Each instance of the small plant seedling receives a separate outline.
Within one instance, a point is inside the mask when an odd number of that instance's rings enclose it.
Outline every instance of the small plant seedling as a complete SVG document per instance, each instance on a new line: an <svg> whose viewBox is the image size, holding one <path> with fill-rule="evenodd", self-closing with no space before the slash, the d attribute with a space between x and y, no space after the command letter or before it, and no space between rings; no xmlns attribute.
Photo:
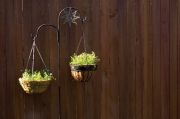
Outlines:
<svg viewBox="0 0 180 119"><path fill-rule="evenodd" d="M40 80L50 80L54 79L54 78L51 72L47 70L35 71L33 72L27 69L26 69L22 75L22 79L25 80L42 81Z"/></svg>
<svg viewBox="0 0 180 119"><path fill-rule="evenodd" d="M87 53L86 52L79 54L80 55L75 54L72 56L71 57L70 65L93 65L97 64L100 60L95 54L94 52L90 53Z"/></svg>

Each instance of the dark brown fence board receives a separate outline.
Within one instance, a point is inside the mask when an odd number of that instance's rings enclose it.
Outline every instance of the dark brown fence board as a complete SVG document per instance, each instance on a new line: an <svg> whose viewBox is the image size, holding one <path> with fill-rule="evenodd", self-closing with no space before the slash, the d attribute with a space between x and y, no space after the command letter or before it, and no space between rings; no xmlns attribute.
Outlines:
<svg viewBox="0 0 180 119"><path fill-rule="evenodd" d="M160 44L161 43L160 40L161 40L160 33L161 29L160 31L160 8L161 10L160 4L160 0L153 0L152 5L153 9L152 7L153 13L153 20L152 18L153 25L152 23L153 27L153 96L152 94L153 98L153 118L156 119L160 119L162 118L161 103L161 86L160 69L160 65L161 67L160 62L161 64L160 57L160 47L161 49Z"/></svg>
<svg viewBox="0 0 180 119"><path fill-rule="evenodd" d="M136 36L136 4L135 0L128 0L127 3L127 31L126 36L127 34L127 38L124 42L124 48L125 68L124 66L125 72L125 77L124 82L126 85L126 89L125 89L127 92L126 99L127 107L126 114L126 118L130 118L135 119L135 102L136 98L135 87L135 56L136 48L135 50ZM131 44L128 43L132 42L131 43Z"/></svg>
<svg viewBox="0 0 180 119"><path fill-rule="evenodd" d="M15 78L15 61L16 63L15 54L16 54L15 49L16 48L15 44L16 44L14 39L15 33L16 32L13 32L15 28L15 21L14 23L13 19L15 15L13 11L14 5L14 1L6 1L5 5L6 7L7 12L6 13L6 20L10 21L8 23L7 21L6 27L8 34L7 36L6 34L6 57L7 63L6 68L7 66L6 72L7 70L6 88L6 95L5 93L6 101L6 106L9 108L6 108L6 118L14 118L15 116L15 84L16 79ZM11 29L8 29L9 28Z"/></svg>
<svg viewBox="0 0 180 119"><path fill-rule="evenodd" d="M178 30L177 32L178 28L178 2L177 0L174 0L170 1L170 118L173 119L177 119L178 105L177 106L178 102L178 99L177 101L178 95L177 96L178 91L177 88L178 76L177 78L178 74L178 69L177 71L178 65L178 57L177 55L178 49L177 45L178 47Z"/></svg>
<svg viewBox="0 0 180 119"><path fill-rule="evenodd" d="M51 118L50 116L50 118L54 119L58 119L61 115L60 105L59 101L60 103L60 80L58 78L58 60L60 60L56 57L58 57L58 47L56 38L57 36L56 32L54 30L50 30L48 35L50 36L48 38L50 42L50 67L56 79L57 80L53 82L51 86L51 93L50 95L51 99L49 103L50 103L50 108L49 110ZM52 1L54 2L49 2L49 22L50 22L55 25L57 25L57 18L56 20L57 14L58 9L59 5L59 1ZM56 14L50 14L52 13L56 13Z"/></svg>
<svg viewBox="0 0 180 119"><path fill-rule="evenodd" d="M144 42L144 83L143 105L143 118L151 119L152 117L152 75L153 77L152 68L152 54L152 42L152 11L151 0L146 0L142 6L145 9L142 9L144 18L142 22L144 23L142 27L142 30Z"/></svg>
<svg viewBox="0 0 180 119"><path fill-rule="evenodd" d="M179 7L180 3L179 0L178 1L178 30L177 28L178 32L178 37L177 46L178 44L177 48L178 46L177 51L177 55L178 59L177 57L178 62L177 66L178 64L178 74L177 78L178 76L177 87L178 88L177 91L178 89L177 95L178 99L177 100L178 103L177 104L178 107L177 118L180 118L180 112L179 114L180 106L180 72L179 74L180 70L180 11Z"/></svg>
<svg viewBox="0 0 180 119"><path fill-rule="evenodd" d="M6 92L6 68L7 70L6 66L7 62L6 64L7 60L6 62L6 41L4 40L0 40L0 49L1 47L0 54L0 58L1 56L0 61L0 88L1 86L0 95L0 108L2 109L0 114L0 118L4 119L5 117L6 119L6 96L5 98ZM1 1L0 8L1 8L0 15L0 39L5 39L6 35L5 37L6 33L5 25L6 21L6 17L5 19L6 14L5 10L3 6L5 5L5 1L3 1L5 0Z"/></svg>
<svg viewBox="0 0 180 119"><path fill-rule="evenodd" d="M161 1L161 35L160 33L161 41L161 52L160 56L161 60L161 88L162 94L161 92L162 100L162 118L167 119L169 119L170 114L169 107L170 109L169 102L169 98L170 94L169 89L169 85L170 79L169 81L170 74L169 69L170 65L169 62L170 52L169 47L170 41L169 37L170 39L169 19L166 19L170 17L169 6L169 0Z"/></svg>
<svg viewBox="0 0 180 119"><path fill-rule="evenodd" d="M119 118L126 118L125 115L126 117L127 104L125 103L126 99L126 96L125 96L127 92L126 91L127 86L126 85L128 84L125 84L126 79L125 78L125 72L128 70L125 70L126 65L125 63L125 59L123 58L125 54L124 43L127 39L127 26L126 28L127 20L127 0L121 0L123 1L118 1L118 12L119 16L118 17L118 21L119 21L117 25L119 28L118 32L119 34L119 46L120 44L119 53L119 66L117 66L116 70L119 70L119 73L120 77L116 77L118 78L115 80L119 80Z"/></svg>

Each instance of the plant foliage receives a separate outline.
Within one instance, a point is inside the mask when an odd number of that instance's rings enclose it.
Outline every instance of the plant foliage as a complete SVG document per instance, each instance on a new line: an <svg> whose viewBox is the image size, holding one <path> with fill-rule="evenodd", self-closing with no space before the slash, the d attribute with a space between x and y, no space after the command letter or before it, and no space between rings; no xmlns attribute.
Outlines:
<svg viewBox="0 0 180 119"><path fill-rule="evenodd" d="M27 80L33 80L37 81L46 80L50 80L54 79L54 78L51 72L47 70L35 71L33 71L33 72L27 69L26 69L24 73L22 75L22 79Z"/></svg>
<svg viewBox="0 0 180 119"><path fill-rule="evenodd" d="M96 63L100 61L100 60L95 54L94 52L90 53L85 53L86 52L79 54L80 55L75 54L72 56L71 57L70 65L93 65L98 64Z"/></svg>

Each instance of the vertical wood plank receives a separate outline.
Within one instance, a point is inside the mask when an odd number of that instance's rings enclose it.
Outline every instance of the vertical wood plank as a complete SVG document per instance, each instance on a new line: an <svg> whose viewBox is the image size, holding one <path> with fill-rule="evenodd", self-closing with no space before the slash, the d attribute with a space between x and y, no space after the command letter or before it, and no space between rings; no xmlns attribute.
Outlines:
<svg viewBox="0 0 180 119"><path fill-rule="evenodd" d="M170 19L170 46L169 44L170 50L170 80L169 78L170 82L169 81L170 89L170 117L168 118L173 119L177 119L177 103L178 105L177 100L177 96L178 92L177 90L178 72L177 73L178 65L177 66L178 59L177 61L178 57L177 52L179 51L177 51L178 46L177 48L178 41L177 43L178 35L178 1L176 0L171 0L170 3L170 17L169 15Z"/></svg>
<svg viewBox="0 0 180 119"><path fill-rule="evenodd" d="M113 70L109 70L109 83L108 81L109 87L109 96L108 94L109 99L108 102L112 102L108 104L108 111L110 114L109 118L116 119L120 118L119 117L119 84L119 80L116 80L116 77L118 77L120 72L117 68L119 69L120 68L116 66L118 65L119 67L119 57L120 56L116 55L120 53L119 49L120 45L119 46L120 42L119 35L118 29L119 31L118 25L117 25L119 21L118 20L118 7L117 3L119 3L115 0L113 1L109 1L108 12L108 18L109 20L108 25L109 39L107 40L111 40L109 42L110 48L108 50L110 57L109 61L110 65L108 68ZM134 101L132 101L132 109L134 105ZM133 86L132 88L134 88Z"/></svg>
<svg viewBox="0 0 180 119"><path fill-rule="evenodd" d="M103 44L101 48L102 53L101 57L103 60L101 64L103 65L101 66L103 70L102 71L102 85L101 102L101 119L106 119L110 118L110 113L108 109L108 103L107 103L110 98L109 96L109 92L108 88L107 88L110 77L109 72L110 74L110 68L111 66L110 61L109 48L110 50L109 30L108 32L109 26L108 9L109 1L101 0L100 3L100 12L101 10L100 23L101 28L100 37L100 43Z"/></svg>
<svg viewBox="0 0 180 119"><path fill-rule="evenodd" d="M127 118L135 119L136 117L136 109L135 105L136 106L135 102L136 98L136 84L135 86L136 78L136 74L135 68L136 70L135 61L136 63L135 55L136 51L135 47L136 39L136 21L137 23L136 14L136 4L135 0L128 0L127 3L127 31L126 36L127 34L127 38L124 42L124 52L125 68L124 66L125 74L125 83L127 87L126 88L127 93L126 97L127 103L127 110L126 114Z"/></svg>
<svg viewBox="0 0 180 119"><path fill-rule="evenodd" d="M177 78L178 79L177 82L177 109L178 107L177 111L178 110L177 114L177 118L180 118L180 72L179 74L180 70L180 1L178 0L178 30L177 28L178 32L177 49L177 62L178 60L177 65L178 65L177 68L178 75Z"/></svg>
<svg viewBox="0 0 180 119"><path fill-rule="evenodd" d="M5 101L6 97L5 98L6 94L6 82L7 78L6 74L7 70L6 65L7 64L6 57L6 31L5 33L6 29L5 25L6 23L6 9L5 2L4 0L0 2L1 3L0 6L0 20L1 18L0 23L0 49L1 47L0 54L0 58L1 56L0 61L0 108L1 106L0 111L0 118L2 119L6 119L6 99Z"/></svg>
<svg viewBox="0 0 180 119"><path fill-rule="evenodd" d="M169 0L161 0L161 50L161 69L161 88L162 94L161 92L162 100L162 118L165 119L169 119L170 114L169 107L170 109L169 102L170 101L169 98L170 94L169 89L169 75L170 77L169 70L169 62L170 54L169 47L170 39L169 22Z"/></svg>
<svg viewBox="0 0 180 119"><path fill-rule="evenodd" d="M15 54L15 44L16 44L14 39L15 33L14 31L13 33L15 26L14 27L15 23L14 19L15 15L13 11L14 7L14 5L15 1L6 1L6 4L5 2L7 12L6 13L6 17L5 17L7 21L6 25L5 30L8 34L6 36L6 46L7 66L7 71L6 75L7 79L6 84L6 96L5 94L6 101L5 103L8 108L6 110L6 118L14 118L15 116L15 108L16 108L14 104L15 104L15 72L15 61L16 63Z"/></svg>
<svg viewBox="0 0 180 119"><path fill-rule="evenodd" d="M126 65L124 55L125 57L126 51L125 53L124 43L127 39L127 0L121 0L123 1L118 1L118 10L119 8L118 12L119 14L118 18L119 20L118 24L117 24L120 29L119 28L119 33L120 37L119 40L120 46L119 51L120 49L119 59L118 57L120 66L119 72L120 70L119 75L120 75L119 80L119 119L123 119L128 117L126 117L127 109L127 105L126 98L127 98L126 94L127 84L124 82L126 82L125 73L127 70L125 70Z"/></svg>
<svg viewBox="0 0 180 119"><path fill-rule="evenodd" d="M143 14L144 15L142 23L143 22L144 24L142 26L142 30L144 42L144 82L143 103L143 118L147 119L151 119L152 117L152 54L153 56L152 47L152 15L151 0L143 0L142 3L142 11L144 11Z"/></svg>
<svg viewBox="0 0 180 119"><path fill-rule="evenodd" d="M135 63L136 71L136 119L143 119L143 98L144 86L143 88L144 82L144 48L145 50L144 45L144 40L143 35L144 31L143 26L145 25L144 22L144 13L143 15L144 8L142 2L143 1L135 1L138 3L136 3L137 5L136 10L137 14L136 31L137 35L136 40L136 65Z"/></svg>
<svg viewBox="0 0 180 119"><path fill-rule="evenodd" d="M59 72L58 71L58 63L60 59L58 59L58 49L57 38L57 34L55 30L50 30L49 32L49 36L48 38L50 42L50 60L50 68L53 74L56 79L51 85L50 102L50 118L53 119L57 119L61 118L61 103L60 105L61 99L61 95L60 88L61 90L60 83L60 79L58 79L58 73L61 73ZM60 1L54 1L50 2L49 0L49 6L48 4L49 10L49 23L50 23L57 26L57 17L59 10Z"/></svg>
<svg viewBox="0 0 180 119"><path fill-rule="evenodd" d="M160 68L161 64L160 66L161 61L159 60L161 60L160 55L160 38L161 40L160 31L160 7L161 9L160 4L160 0L153 0L152 4L153 16L152 15L153 19L152 21L153 23L153 96L152 94L153 98L153 118L156 119L161 119L162 117L161 103L162 105L161 97L162 99L161 94L161 83L160 72Z"/></svg>

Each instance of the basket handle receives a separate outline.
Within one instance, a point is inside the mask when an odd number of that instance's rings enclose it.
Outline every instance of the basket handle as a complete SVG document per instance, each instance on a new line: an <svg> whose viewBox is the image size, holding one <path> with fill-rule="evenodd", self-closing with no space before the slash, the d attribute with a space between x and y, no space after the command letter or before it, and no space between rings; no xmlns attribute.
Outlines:
<svg viewBox="0 0 180 119"><path fill-rule="evenodd" d="M26 70L28 68L29 62L32 54L32 68L31 66L32 72L34 71L34 67L35 57L34 58L35 50L36 50L42 62L45 67L46 70L47 68L47 67L45 63L44 59L43 59L38 47L36 44L36 40L38 36L40 30L44 27L50 27L55 29L58 35L59 33L59 31L57 27L53 25L49 24L44 24L40 25L37 29L35 34L33 38L33 42L32 45L28 59L26 66ZM58 46L59 48L59 42L57 38Z"/></svg>
<svg viewBox="0 0 180 119"><path fill-rule="evenodd" d="M84 51L87 52L86 41L85 34L84 29L85 31L85 23L87 20L87 18L85 17L81 19L82 26L81 29L82 34L81 35L80 39L79 39L77 47L75 53L77 54L79 50L80 45L83 39L83 41Z"/></svg>
<svg viewBox="0 0 180 119"><path fill-rule="evenodd" d="M35 57L34 55L35 53L35 49L36 50L42 62L45 67L46 70L47 68L47 67L43 58L42 57L41 53L40 53L39 49L36 44L36 40L34 39L36 39L34 36L32 46L30 52L26 66L26 70L28 68L29 62L31 58L32 55L32 65L31 69L33 73L34 69Z"/></svg>

